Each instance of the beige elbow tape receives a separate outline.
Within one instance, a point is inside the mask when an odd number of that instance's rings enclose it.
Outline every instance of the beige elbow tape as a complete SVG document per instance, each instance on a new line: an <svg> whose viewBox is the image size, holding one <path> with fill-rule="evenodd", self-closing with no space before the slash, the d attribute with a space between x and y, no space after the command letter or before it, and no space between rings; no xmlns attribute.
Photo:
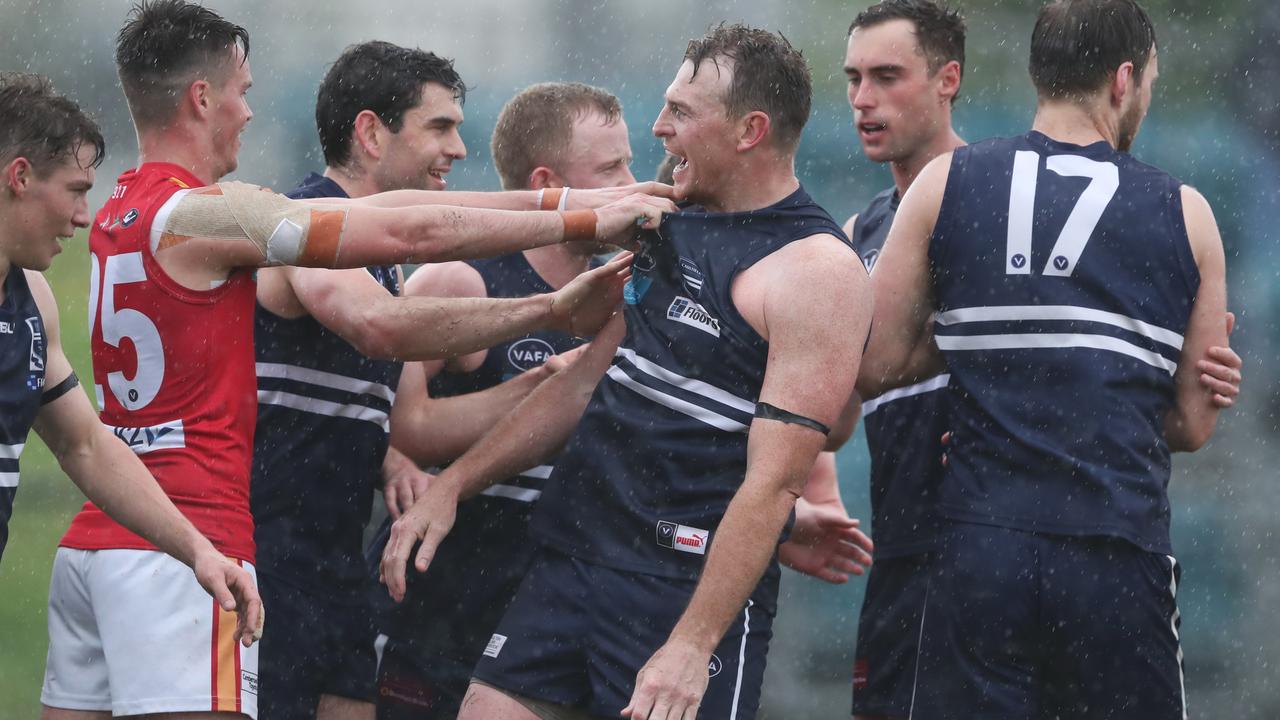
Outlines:
<svg viewBox="0 0 1280 720"><path fill-rule="evenodd" d="M158 250L192 237L247 240L257 246L267 265L302 265L316 267L333 267L337 260L348 209L340 206L320 207L293 200L260 187L240 182L227 182L188 191L164 220Z"/></svg>

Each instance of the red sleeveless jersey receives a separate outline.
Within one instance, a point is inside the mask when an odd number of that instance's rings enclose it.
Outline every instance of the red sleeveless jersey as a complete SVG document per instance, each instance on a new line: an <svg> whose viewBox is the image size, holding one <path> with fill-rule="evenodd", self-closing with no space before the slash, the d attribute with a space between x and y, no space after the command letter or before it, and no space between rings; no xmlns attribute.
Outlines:
<svg viewBox="0 0 1280 720"><path fill-rule="evenodd" d="M202 186L202 182L180 166L150 162L121 176L111 197L98 214L90 233L91 268L89 310L94 381L103 422L134 450L179 510L225 555L252 562L254 558L253 525L249 507L249 485L257 400L253 332L256 286L252 269L238 269L219 287L202 291L187 289L168 276L153 256L151 237L159 239L164 220L182 190ZM84 504L60 545L80 549L155 549L149 543L117 524L91 503Z"/></svg>

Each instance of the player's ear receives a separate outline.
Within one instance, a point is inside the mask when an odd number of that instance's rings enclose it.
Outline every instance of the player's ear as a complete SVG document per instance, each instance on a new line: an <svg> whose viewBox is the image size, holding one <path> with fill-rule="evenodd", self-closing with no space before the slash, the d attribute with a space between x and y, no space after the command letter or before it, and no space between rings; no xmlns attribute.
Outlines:
<svg viewBox="0 0 1280 720"><path fill-rule="evenodd" d="M548 188L557 188L564 187L565 183L561 177L553 170L545 166L537 166L530 174L528 181L528 186L530 189L537 190Z"/></svg>
<svg viewBox="0 0 1280 720"><path fill-rule="evenodd" d="M12 160L5 166L3 179L6 187L14 196L23 196L33 178L34 169L28 159L20 156Z"/></svg>
<svg viewBox="0 0 1280 720"><path fill-rule="evenodd" d="M940 68L937 74L938 78L938 90L941 101L945 104L950 104L959 91L962 77L962 71L958 61L952 60Z"/></svg>
<svg viewBox="0 0 1280 720"><path fill-rule="evenodd" d="M1126 61L1117 68L1111 79L1110 100L1113 107L1121 107L1127 95L1134 93L1137 89L1133 74L1134 67L1132 61Z"/></svg>
<svg viewBox="0 0 1280 720"><path fill-rule="evenodd" d="M202 118L210 111L212 103L211 94L212 88L209 82L203 79L199 79L194 81L189 85L185 94L185 99L196 116Z"/></svg>
<svg viewBox="0 0 1280 720"><path fill-rule="evenodd" d="M748 150L760 144L769 136L771 128L771 121L768 115L761 111L752 111L743 116L738 123L738 137L737 148L739 152Z"/></svg>
<svg viewBox="0 0 1280 720"><path fill-rule="evenodd" d="M385 134L389 133L389 129L373 111L365 109L358 113L353 124L353 146L358 146L370 157L376 160L380 159L385 142Z"/></svg>

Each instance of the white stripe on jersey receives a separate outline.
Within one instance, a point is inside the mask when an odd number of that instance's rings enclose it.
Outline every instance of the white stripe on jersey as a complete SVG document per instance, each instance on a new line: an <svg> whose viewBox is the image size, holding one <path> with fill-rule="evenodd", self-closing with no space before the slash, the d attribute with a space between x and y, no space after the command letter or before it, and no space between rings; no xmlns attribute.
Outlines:
<svg viewBox="0 0 1280 720"><path fill-rule="evenodd" d="M861 408L861 413L863 417L867 416L873 413L883 405L899 399L918 395L942 389L948 385L950 378L949 373L943 373L927 380L908 386L893 389L877 397L862 403Z"/></svg>
<svg viewBox="0 0 1280 720"><path fill-rule="evenodd" d="M163 235L164 229L168 222L168 217L184 196L189 193L191 189L182 189L175 193L163 204L154 217L150 230L149 244L153 254L157 251Z"/></svg>
<svg viewBox="0 0 1280 720"><path fill-rule="evenodd" d="M518 476L527 477L535 479L545 480L550 477L553 467L549 465L540 465L518 473Z"/></svg>
<svg viewBox="0 0 1280 720"><path fill-rule="evenodd" d="M1132 357L1150 365L1174 374L1178 364L1161 355L1123 340L1105 335L1060 333L1027 333L1022 334L973 335L967 336L935 335L938 347L944 351L996 350L1007 349L1084 348L1089 348L1114 352Z"/></svg>
<svg viewBox="0 0 1280 720"><path fill-rule="evenodd" d="M16 444L0 444L0 460L15 460L19 459L25 446L25 443L18 443Z"/></svg>
<svg viewBox="0 0 1280 720"><path fill-rule="evenodd" d="M256 376L278 379L283 379L355 393L366 394L393 402L396 393L386 385L333 373L293 365L277 363L256 363Z"/></svg>
<svg viewBox="0 0 1280 720"><path fill-rule="evenodd" d="M614 356L626 358L639 370L649 375L688 392L699 395L751 415L755 413L755 403L732 394L710 384L674 373L637 355L634 350L619 347Z"/></svg>
<svg viewBox="0 0 1280 720"><path fill-rule="evenodd" d="M258 400L259 404L269 404L329 417L340 417L370 422L380 426L384 432L389 432L389 420L388 413L357 404L344 405L333 402L280 391L268 391L258 390Z"/></svg>
<svg viewBox="0 0 1280 720"><path fill-rule="evenodd" d="M748 432L748 426L702 407L651 388L636 381L615 365L608 369L607 374L611 379L654 402L694 418L719 429L731 432Z"/></svg>
<svg viewBox="0 0 1280 720"><path fill-rule="evenodd" d="M16 488L19 483L19 473L15 472L0 472L0 488Z"/></svg>
<svg viewBox="0 0 1280 720"><path fill-rule="evenodd" d="M1047 306L1003 306L960 308L938 314L936 320L939 325L949 325L978 322L1009 321L1084 321L1105 324L1124 329L1180 350L1184 339L1182 335L1125 315L1084 307L1065 305Z"/></svg>
<svg viewBox="0 0 1280 720"><path fill-rule="evenodd" d="M505 498L530 503L537 501L541 494L540 490L524 488L502 484L496 484L487 488L481 492L482 495Z"/></svg>

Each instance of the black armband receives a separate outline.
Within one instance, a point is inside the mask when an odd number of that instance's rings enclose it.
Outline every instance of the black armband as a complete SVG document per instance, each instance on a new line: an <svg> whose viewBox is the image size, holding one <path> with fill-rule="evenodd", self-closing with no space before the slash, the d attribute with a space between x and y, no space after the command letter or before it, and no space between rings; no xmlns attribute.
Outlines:
<svg viewBox="0 0 1280 720"><path fill-rule="evenodd" d="M799 425L813 429L825 435L829 435L831 430L828 426L820 422L779 408L764 402L756 402L755 417L770 420Z"/></svg>
<svg viewBox="0 0 1280 720"><path fill-rule="evenodd" d="M46 389L41 397L41 406L46 405L58 399L79 385L79 379L73 371L70 375L57 385Z"/></svg>

